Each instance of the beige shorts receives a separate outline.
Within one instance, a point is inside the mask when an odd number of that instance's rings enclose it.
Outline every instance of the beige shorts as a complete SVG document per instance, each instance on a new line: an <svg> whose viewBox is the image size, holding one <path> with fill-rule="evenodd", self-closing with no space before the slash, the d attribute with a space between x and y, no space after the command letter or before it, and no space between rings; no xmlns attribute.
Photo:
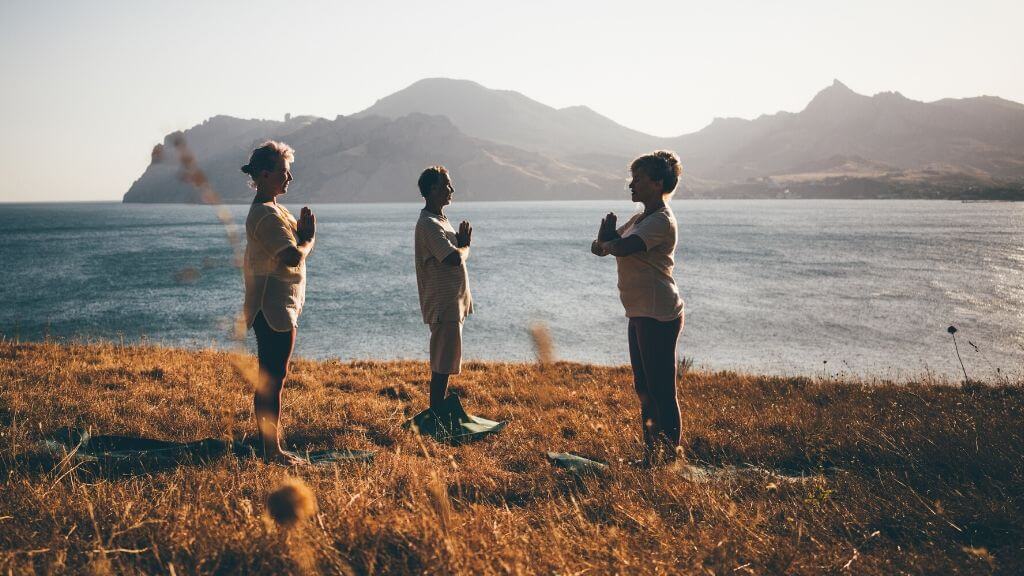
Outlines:
<svg viewBox="0 0 1024 576"><path fill-rule="evenodd" d="M462 342L462 322L442 322L430 324L430 362L432 371L441 374L459 374L461 370Z"/></svg>

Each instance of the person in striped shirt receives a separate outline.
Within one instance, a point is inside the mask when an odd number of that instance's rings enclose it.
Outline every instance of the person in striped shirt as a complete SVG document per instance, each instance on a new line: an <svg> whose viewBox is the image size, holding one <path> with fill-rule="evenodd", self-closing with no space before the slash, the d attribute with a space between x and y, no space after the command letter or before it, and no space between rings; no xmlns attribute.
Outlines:
<svg viewBox="0 0 1024 576"><path fill-rule="evenodd" d="M431 166L423 171L418 180L418 188L425 201L415 228L415 265L419 298L423 320L430 328L430 355L431 375L429 400L431 409L439 408L446 396L450 375L460 373L462 352L462 327L464 319L473 311L473 302L470 290L466 262L469 256L472 233L472 228L468 221L462 221L457 232L444 214L444 207L451 203L454 189L450 175L444 166Z"/></svg>

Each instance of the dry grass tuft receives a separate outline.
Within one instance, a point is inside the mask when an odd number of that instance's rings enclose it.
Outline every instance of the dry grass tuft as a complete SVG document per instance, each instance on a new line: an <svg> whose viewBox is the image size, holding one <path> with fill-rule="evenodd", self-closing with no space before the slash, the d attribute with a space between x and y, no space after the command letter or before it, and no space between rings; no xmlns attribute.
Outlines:
<svg viewBox="0 0 1024 576"><path fill-rule="evenodd" d="M534 348L538 363L542 365L549 365L555 361L554 344L549 330L546 324L542 322L535 322L530 324L528 329Z"/></svg>
<svg viewBox="0 0 1024 576"><path fill-rule="evenodd" d="M202 462L131 472L89 466L41 450L39 440L60 427L90 427L96 432L183 441L253 433L251 355L109 344L0 343L0 574L64 573L485 574L1024 574L1024 388L1019 384L962 388L935 382L904 384L764 376L688 369L679 386L687 460L704 468L637 470L623 463L640 455L639 416L628 367L604 367L553 361L548 365L466 362L457 384L470 413L511 422L504 432L481 442L458 446L439 445L401 428L402 422L427 405L426 364L406 361L297 361L284 395L284 439L295 450L355 448L377 452L374 464L287 469L229 455ZM545 451L569 452L610 463L607 475L580 475L549 465ZM292 528L280 530L268 517L273 514Z"/></svg>
<svg viewBox="0 0 1024 576"><path fill-rule="evenodd" d="M290 529L314 516L318 510L315 496L312 491L301 479L289 478L267 496L267 513L276 524L286 529Z"/></svg>

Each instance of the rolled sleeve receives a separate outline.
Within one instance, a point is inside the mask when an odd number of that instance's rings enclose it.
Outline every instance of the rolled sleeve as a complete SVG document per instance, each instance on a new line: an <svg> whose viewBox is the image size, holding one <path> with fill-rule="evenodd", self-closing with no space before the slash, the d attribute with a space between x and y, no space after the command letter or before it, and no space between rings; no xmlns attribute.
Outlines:
<svg viewBox="0 0 1024 576"><path fill-rule="evenodd" d="M425 224L424 234L425 244L430 254L440 262L458 249L449 239L445 229L438 223L431 221Z"/></svg>
<svg viewBox="0 0 1024 576"><path fill-rule="evenodd" d="M257 223L253 236L268 254L277 255L283 250L297 245L296 239L290 223L281 217L273 214L268 214Z"/></svg>

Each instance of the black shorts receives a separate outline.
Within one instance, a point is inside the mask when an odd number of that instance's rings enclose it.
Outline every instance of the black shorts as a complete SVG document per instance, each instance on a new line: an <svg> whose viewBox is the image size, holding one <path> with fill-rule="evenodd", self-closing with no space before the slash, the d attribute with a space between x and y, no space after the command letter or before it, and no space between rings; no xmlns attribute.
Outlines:
<svg viewBox="0 0 1024 576"><path fill-rule="evenodd" d="M257 343L257 353L260 369L265 371L274 377L283 379L287 374L290 357L293 350L296 334L295 328L285 332L273 330L266 321L261 310L256 315L253 325Z"/></svg>

